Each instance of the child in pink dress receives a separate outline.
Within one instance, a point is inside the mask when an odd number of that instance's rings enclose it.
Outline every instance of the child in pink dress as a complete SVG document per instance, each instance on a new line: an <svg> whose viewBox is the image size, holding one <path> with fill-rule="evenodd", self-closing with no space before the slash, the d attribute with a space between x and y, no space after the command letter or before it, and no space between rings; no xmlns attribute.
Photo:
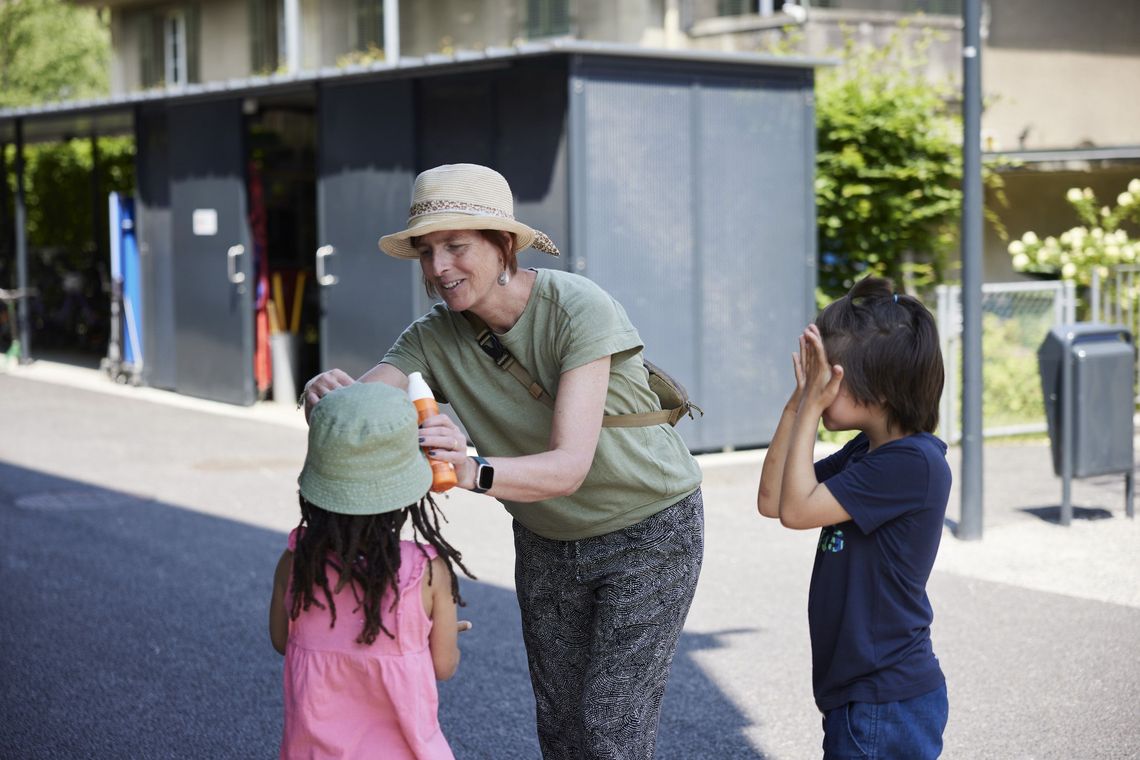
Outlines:
<svg viewBox="0 0 1140 760"><path fill-rule="evenodd" d="M453 755L439 725L436 680L450 679L459 664L458 633L470 624L457 621L458 583L452 564L468 573L458 553L438 534L439 516L429 492L432 471L418 446L416 411L402 391L381 383L358 383L325 396L311 414L307 457L299 479L301 519L276 567L269 625L273 647L285 657L284 688L285 718L280 758L319 758L452 759ZM410 516L413 540L400 540L401 529Z"/></svg>

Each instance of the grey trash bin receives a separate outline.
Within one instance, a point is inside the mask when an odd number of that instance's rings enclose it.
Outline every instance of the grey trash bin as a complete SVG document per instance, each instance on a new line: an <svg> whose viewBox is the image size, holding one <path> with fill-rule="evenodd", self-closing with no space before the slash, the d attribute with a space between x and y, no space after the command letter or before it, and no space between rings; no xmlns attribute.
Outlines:
<svg viewBox="0 0 1140 760"><path fill-rule="evenodd" d="M1107 474L1125 474L1128 480L1127 511L1131 517L1131 478L1133 467L1133 418L1134 408L1133 377L1135 358L1131 332L1121 326L1090 323L1056 326L1046 337L1037 352L1054 469L1055 473L1065 479L1061 521L1066 525L1072 517L1068 480ZM1066 446L1070 455L1070 466L1066 469Z"/></svg>

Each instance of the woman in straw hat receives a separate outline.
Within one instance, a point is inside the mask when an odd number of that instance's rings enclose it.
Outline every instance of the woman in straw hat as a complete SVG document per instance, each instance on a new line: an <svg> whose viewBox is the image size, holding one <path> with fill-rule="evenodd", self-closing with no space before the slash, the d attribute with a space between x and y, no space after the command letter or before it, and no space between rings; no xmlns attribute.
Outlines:
<svg viewBox="0 0 1140 760"><path fill-rule="evenodd" d="M358 380L407 387L409 373L420 372L438 398L451 402L480 455L467 456L465 435L442 414L424 421L419 439L433 457L454 464L460 486L498 499L515 519L516 586L536 703L539 739L545 758L650 758L653 754L661 701L674 651L696 586L703 555L703 511L699 467L672 426L602 427L603 415L639 413L660 409L642 364L642 341L621 305L587 278L557 270L517 268L517 253L530 246L557 257L559 251L548 237L513 218L513 195L504 177L485 166L462 164L436 167L417 176L407 228L379 239L386 254L419 261L427 291L444 302L408 327L377 365ZM478 342L472 314L490 329L492 349L504 348L554 400L550 407L539 402L518 378L501 368ZM310 380L304 394L306 413L328 392L355 381L335 368Z"/></svg>

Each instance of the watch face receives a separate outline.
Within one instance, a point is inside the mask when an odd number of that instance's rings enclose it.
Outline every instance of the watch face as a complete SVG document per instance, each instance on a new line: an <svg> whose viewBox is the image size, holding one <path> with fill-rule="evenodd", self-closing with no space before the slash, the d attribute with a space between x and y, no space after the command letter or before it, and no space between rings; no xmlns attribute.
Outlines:
<svg viewBox="0 0 1140 760"><path fill-rule="evenodd" d="M486 490L491 488L493 484L494 474L494 467L488 464L480 464L476 472L477 487L482 490Z"/></svg>

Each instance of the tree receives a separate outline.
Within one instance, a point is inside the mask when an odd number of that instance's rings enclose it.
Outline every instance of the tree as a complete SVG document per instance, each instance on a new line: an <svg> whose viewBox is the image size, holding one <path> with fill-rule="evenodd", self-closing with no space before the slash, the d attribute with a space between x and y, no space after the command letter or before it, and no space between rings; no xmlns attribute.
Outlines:
<svg viewBox="0 0 1140 760"><path fill-rule="evenodd" d="M949 82L931 83L924 74L925 53L934 38L930 30L921 33L911 48L904 43L905 24L895 31L888 44L877 48L859 44L848 34L839 67L821 72L817 84L817 163L816 194L819 241L819 288L825 301L843 295L857 279L869 275L885 276L913 292L940 281L957 236L961 205L961 122L953 107L953 91Z"/></svg>
<svg viewBox="0 0 1140 760"><path fill-rule="evenodd" d="M107 25L94 9L77 7L61 0L0 0L0 108L105 95L109 92L110 35Z"/></svg>

